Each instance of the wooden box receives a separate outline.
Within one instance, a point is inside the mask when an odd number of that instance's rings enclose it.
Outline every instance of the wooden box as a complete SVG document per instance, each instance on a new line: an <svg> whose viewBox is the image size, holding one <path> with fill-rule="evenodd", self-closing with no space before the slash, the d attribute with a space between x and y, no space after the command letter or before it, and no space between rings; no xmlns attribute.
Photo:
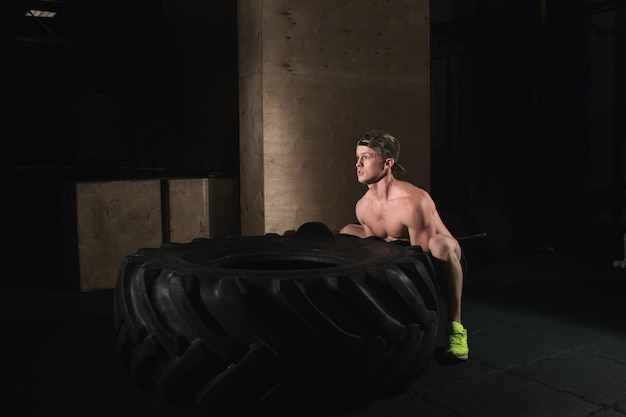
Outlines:
<svg viewBox="0 0 626 417"><path fill-rule="evenodd" d="M238 179L197 178L193 179L161 179L85 182L72 183L64 189L63 202L65 238L62 258L65 286L82 291L114 288L119 268L125 257L134 253L141 248L158 247L164 242L184 243L198 237L217 238L240 234Z"/></svg>
<svg viewBox="0 0 626 417"><path fill-rule="evenodd" d="M180 243L188 242L195 238L221 238L240 233L239 194L239 184L237 179L195 178L191 179L173 179L167 180L167 218L169 218L169 228L164 233L170 234L163 237L165 241Z"/></svg>
<svg viewBox="0 0 626 417"><path fill-rule="evenodd" d="M70 206L66 207L72 220L68 225L69 242L71 246L67 249L70 253L67 260L65 269L71 282L70 286L75 288L76 274L78 278L79 291L113 288L115 284L119 267L126 255L131 254L141 247L159 247L162 242L161 193L159 179L151 180L125 181L79 182L74 184L69 196Z"/></svg>

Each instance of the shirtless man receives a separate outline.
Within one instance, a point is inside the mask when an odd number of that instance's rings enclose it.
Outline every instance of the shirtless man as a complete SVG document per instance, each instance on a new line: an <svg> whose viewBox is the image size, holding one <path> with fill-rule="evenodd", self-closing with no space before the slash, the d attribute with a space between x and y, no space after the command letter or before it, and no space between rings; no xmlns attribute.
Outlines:
<svg viewBox="0 0 626 417"><path fill-rule="evenodd" d="M434 201L426 191L408 182L396 179L394 174L407 172L398 162L400 146L396 138L385 132L374 130L367 133L358 141L356 151L356 168L357 178L360 183L367 185L368 189L356 205L356 218L360 224L350 224L341 229L340 233L354 235L362 238L376 236L386 241L403 240L430 253L446 283L448 309L450 322L446 332L447 336L446 356L451 359L464 360L468 359L467 330L461 325L461 303L463 280L463 273L460 260L462 251L457 241L443 223L437 211Z"/></svg>

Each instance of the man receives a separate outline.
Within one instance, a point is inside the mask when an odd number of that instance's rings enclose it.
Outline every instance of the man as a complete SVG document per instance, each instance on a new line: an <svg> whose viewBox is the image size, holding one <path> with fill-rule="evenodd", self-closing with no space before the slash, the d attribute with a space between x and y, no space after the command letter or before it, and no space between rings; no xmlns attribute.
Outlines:
<svg viewBox="0 0 626 417"><path fill-rule="evenodd" d="M468 357L467 332L461 324L461 303L463 280L463 273L461 265L461 249L458 242L442 222L431 196L424 190L408 182L397 179L394 174L407 172L398 162L400 147L398 140L387 132L374 130L367 133L358 141L356 151L356 171L358 181L367 186L368 190L356 204L355 212L359 224L350 224L341 229L340 233L355 235L362 238L375 236L388 241L403 240L430 253L436 266L445 283L450 322L446 332L447 336L446 357L465 361Z"/></svg>

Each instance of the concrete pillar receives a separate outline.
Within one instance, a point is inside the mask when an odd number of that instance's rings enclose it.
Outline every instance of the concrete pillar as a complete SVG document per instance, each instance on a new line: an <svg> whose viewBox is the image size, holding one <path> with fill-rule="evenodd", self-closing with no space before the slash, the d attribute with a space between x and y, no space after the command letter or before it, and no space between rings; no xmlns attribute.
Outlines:
<svg viewBox="0 0 626 417"><path fill-rule="evenodd" d="M338 2L334 0L238 0L238 21L241 207L242 211L242 235L252 235L293 230L306 221L321 221L337 232L342 225L355 221L354 204L366 189L356 181L354 155L357 138L370 129L386 130L396 136L402 143L400 162L408 169L406 179L428 189L429 185L429 1L349 0Z"/></svg>

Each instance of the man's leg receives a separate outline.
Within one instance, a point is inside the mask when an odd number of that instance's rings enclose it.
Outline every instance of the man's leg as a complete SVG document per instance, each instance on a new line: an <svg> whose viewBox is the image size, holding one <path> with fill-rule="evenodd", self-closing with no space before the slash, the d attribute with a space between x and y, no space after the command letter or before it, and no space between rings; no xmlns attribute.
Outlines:
<svg viewBox="0 0 626 417"><path fill-rule="evenodd" d="M430 252L438 266L438 271L443 281L450 323L447 332L448 339L447 356L463 360L468 359L467 332L461 324L461 311L463 280L463 272L461 264L461 250L457 241L450 236L442 235L437 235L430 239L428 246Z"/></svg>

